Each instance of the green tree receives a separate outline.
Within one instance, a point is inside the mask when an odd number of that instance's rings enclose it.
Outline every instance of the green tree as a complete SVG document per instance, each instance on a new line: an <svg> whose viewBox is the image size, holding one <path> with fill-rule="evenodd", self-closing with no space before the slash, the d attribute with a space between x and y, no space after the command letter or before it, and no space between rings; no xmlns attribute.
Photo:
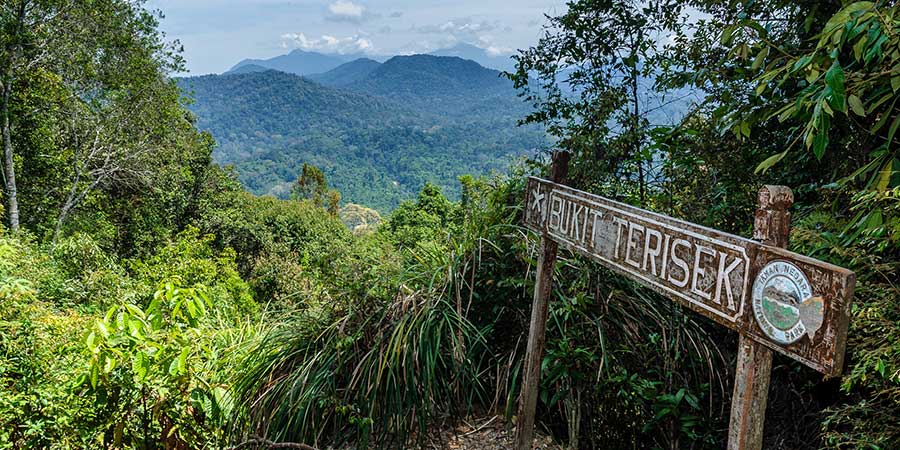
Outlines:
<svg viewBox="0 0 900 450"><path fill-rule="evenodd" d="M293 196L300 200L311 200L317 206L322 206L328 191L328 186L326 176L318 167L304 163L301 170L301 173L297 180Z"/></svg>
<svg viewBox="0 0 900 450"><path fill-rule="evenodd" d="M781 102L774 101L743 113L753 113L758 117L776 117L781 121L794 121L798 123L791 146L762 162L758 169L766 170L783 159L798 141L820 161L829 149L832 137L842 139L841 145L857 148L862 157L856 163L862 166L842 180L851 181L863 175L871 174L866 186L882 191L900 185L900 177L896 176L900 163L896 157L900 143L900 116L896 107L900 92L900 7L892 2L862 2L850 2L832 16L808 45L798 49L786 48L771 41L767 29L760 23L749 18L725 30L733 35L741 31L748 39L738 45L760 50L752 67L758 70L756 94L770 99L783 98Z"/></svg>
<svg viewBox="0 0 900 450"><path fill-rule="evenodd" d="M174 47L164 44L156 27L156 17L142 8L142 2L124 0L109 2L37 0L18 0L4 3L0 9L0 58L5 70L0 76L0 86L3 92L0 110L3 132L7 206L11 230L19 229L21 218L16 164L21 164L22 155L14 149L16 126L27 123L28 115L65 112L55 119L70 126L57 129L58 136L66 138L75 148L71 163L70 188L58 217L60 225L76 205L97 185L112 181L133 182L139 170L134 163L141 156L152 152L155 143L150 139L141 139L136 129L132 139L123 139L121 135L133 130L136 121L147 118L143 113L153 109L148 105L161 96L151 85L168 84L161 78L165 72L182 68L182 62ZM28 89L25 80L38 77L43 73L54 74L49 78L64 89L65 95L50 104L39 104L29 108L18 108L14 103L23 99L16 90ZM25 175L28 187L39 184Z"/></svg>
<svg viewBox="0 0 900 450"><path fill-rule="evenodd" d="M403 201L380 229L390 234L392 240L398 245L411 250L421 244L429 244L438 236L452 226L451 219L455 217L459 206L450 202L436 185L426 182L419 194L416 201Z"/></svg>
<svg viewBox="0 0 900 450"><path fill-rule="evenodd" d="M340 211L340 207L341 195L339 191L332 189L327 192L327 210L332 216L337 217Z"/></svg>
<svg viewBox="0 0 900 450"><path fill-rule="evenodd" d="M650 115L659 103L650 98L653 81L663 61L664 49L657 43L660 39L680 31L680 14L685 5L678 1L643 2L600 0L581 0L568 3L568 11L559 16L550 17L543 36L536 45L516 55L516 73L508 74L525 99L535 107L522 123L541 123L557 140L557 145L575 154L569 179L575 186L588 187L602 180L607 182L620 179L633 180L639 202L643 204L646 200L653 152L649 144ZM605 187L627 195L628 184L610 183Z"/></svg>

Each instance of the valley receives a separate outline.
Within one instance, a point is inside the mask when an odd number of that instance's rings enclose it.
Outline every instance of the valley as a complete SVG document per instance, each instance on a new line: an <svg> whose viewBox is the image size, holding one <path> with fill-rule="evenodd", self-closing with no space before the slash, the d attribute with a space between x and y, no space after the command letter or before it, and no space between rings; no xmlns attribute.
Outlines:
<svg viewBox="0 0 900 450"><path fill-rule="evenodd" d="M210 132L218 144L213 156L218 163L233 166L243 184L255 194L288 198L304 162L322 168L334 187L342 193L343 202L362 204L386 213L413 196L428 181L440 186L451 198L459 198L458 177L467 174L483 175L504 170L521 155L533 155L549 143L543 132L535 127L518 127L517 122L528 110L502 73L461 58L426 55L398 56L381 63L371 59L355 59L318 74L297 75L306 71L325 68L337 62L334 57L295 51L281 59L242 61L233 71L222 74L178 79L178 84L194 101L187 106L196 115L198 128ZM272 68L290 69L293 74Z"/></svg>

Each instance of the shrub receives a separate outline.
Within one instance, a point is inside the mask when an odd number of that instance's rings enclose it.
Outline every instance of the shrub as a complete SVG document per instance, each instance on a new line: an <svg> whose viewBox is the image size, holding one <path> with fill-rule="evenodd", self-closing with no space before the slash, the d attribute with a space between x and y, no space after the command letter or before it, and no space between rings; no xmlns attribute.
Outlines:
<svg viewBox="0 0 900 450"><path fill-rule="evenodd" d="M89 363L74 385L94 399L94 430L90 440L108 448L198 448L214 445L222 439L221 423L227 412L226 388L217 382L208 344L214 328L207 322L209 309L215 307L203 286L183 287L178 278L165 281L156 292L147 308L127 303L111 308L102 319L96 320L84 343Z"/></svg>
<svg viewBox="0 0 900 450"><path fill-rule="evenodd" d="M217 301L216 309L236 319L245 315L254 313L257 308L247 284L240 276L237 270L235 251L229 248L219 251L215 250L212 245L216 238L211 235L201 235L198 228L189 227L145 260L133 260L130 265L135 277L141 282L143 291L147 292L166 280L177 277L186 285L202 285L207 287L210 297ZM150 299L144 298L144 303Z"/></svg>

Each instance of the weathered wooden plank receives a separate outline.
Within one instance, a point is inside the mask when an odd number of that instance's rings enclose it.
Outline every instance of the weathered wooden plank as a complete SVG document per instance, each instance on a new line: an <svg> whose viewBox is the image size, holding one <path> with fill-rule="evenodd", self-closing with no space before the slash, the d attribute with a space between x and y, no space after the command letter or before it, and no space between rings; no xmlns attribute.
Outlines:
<svg viewBox="0 0 900 450"><path fill-rule="evenodd" d="M773 355L772 350L742 334L739 339L728 439L727 450L761 450ZM789 188L782 186L765 186L759 191L758 208L755 215L753 238L761 243L782 248L787 247L790 231L790 214L788 210L793 203L793 194ZM758 272L766 261L754 261L753 270Z"/></svg>
<svg viewBox="0 0 900 450"><path fill-rule="evenodd" d="M524 364L523 379L516 425L516 439L515 448L519 450L531 450L532 446L535 415L540 383L541 362L544 350L546 325L548 315L549 299L551 295L554 271L557 253L557 243L543 232L541 239L528 341ZM569 152L553 152L550 175L554 181L563 182L567 176Z"/></svg>
<svg viewBox="0 0 900 450"><path fill-rule="evenodd" d="M763 432L772 364L773 352L765 346L741 334L739 341L735 382L732 400L727 450L759 450L762 446Z"/></svg>
<svg viewBox="0 0 900 450"><path fill-rule="evenodd" d="M850 302L856 277L851 271L776 247L648 211L541 179L532 177L528 182L524 224L568 249L583 254L727 327L830 376L838 375L842 369ZM788 220L770 225L780 229L790 225ZM757 292L757 302L753 301L754 286ZM770 202L785 201L774 196Z"/></svg>

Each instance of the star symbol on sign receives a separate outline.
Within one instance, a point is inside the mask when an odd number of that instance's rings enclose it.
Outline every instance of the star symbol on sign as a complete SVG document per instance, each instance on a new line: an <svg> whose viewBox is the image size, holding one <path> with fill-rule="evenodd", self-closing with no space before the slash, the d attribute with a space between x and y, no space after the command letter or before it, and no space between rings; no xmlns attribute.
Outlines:
<svg viewBox="0 0 900 450"><path fill-rule="evenodd" d="M531 208L536 210L541 213L543 213L542 203L545 196L537 187L532 192L532 203Z"/></svg>

